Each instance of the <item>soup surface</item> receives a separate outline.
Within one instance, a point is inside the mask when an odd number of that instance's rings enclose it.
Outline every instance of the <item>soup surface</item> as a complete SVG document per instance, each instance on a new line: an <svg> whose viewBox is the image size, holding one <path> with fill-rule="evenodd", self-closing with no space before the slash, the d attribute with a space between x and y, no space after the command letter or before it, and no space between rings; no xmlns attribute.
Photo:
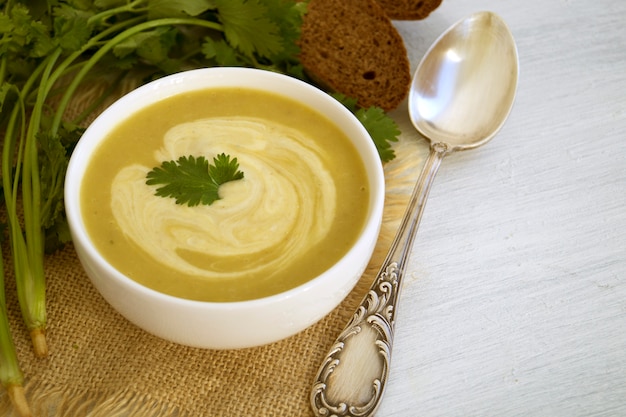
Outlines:
<svg viewBox="0 0 626 417"><path fill-rule="evenodd" d="M81 186L82 211L88 232L100 252L117 269L137 282L158 291L183 298L208 301L239 301L276 294L302 284L327 269L348 251L364 225L369 196L365 169L352 143L333 123L315 111L287 98L258 90L234 88L214 88L168 98L132 115L109 135L94 153ZM209 205L190 206L177 204L174 199L154 195L158 186L146 184L146 174L164 161L178 160L181 156L205 157L209 161L222 152L236 159L245 178L220 185L220 199Z"/></svg>

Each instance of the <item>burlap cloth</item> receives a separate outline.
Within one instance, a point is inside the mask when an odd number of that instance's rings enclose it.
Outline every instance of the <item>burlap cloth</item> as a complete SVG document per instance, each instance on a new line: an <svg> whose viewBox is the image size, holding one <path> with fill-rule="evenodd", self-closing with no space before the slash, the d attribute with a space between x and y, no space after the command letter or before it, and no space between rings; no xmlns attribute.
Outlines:
<svg viewBox="0 0 626 417"><path fill-rule="evenodd" d="M398 157L385 165L387 188L383 225L377 247L366 272L356 287L340 306L315 325L296 335L280 342L256 348L219 351L190 348L161 340L134 326L110 307L93 287L82 269L71 244L46 259L48 325L47 338L50 353L47 359L36 359L33 355L28 334L24 329L12 286L13 276L9 255L5 252L7 292L12 329L25 379L26 395L36 416L78 417L239 416L310 416L309 395L311 385L322 359L366 292L384 257L394 235L427 151L426 143L413 132L404 105L392 114L403 131L400 141L394 145ZM73 111L81 111L100 90L94 87L94 91L86 90L74 104ZM0 416L15 416L3 391L0 395ZM133 88L127 85L122 90Z"/></svg>

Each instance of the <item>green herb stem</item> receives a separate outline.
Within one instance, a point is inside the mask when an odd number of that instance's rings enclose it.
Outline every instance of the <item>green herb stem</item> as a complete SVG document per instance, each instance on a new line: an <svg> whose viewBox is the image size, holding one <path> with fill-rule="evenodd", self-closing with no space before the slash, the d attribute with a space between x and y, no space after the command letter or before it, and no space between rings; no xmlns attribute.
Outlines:
<svg viewBox="0 0 626 417"><path fill-rule="evenodd" d="M7 59L5 55L0 61L0 86L5 81L7 69Z"/></svg>
<svg viewBox="0 0 626 417"><path fill-rule="evenodd" d="M62 61L51 76L49 81L46 87L47 89L45 93L46 97L54 85L62 76L75 70L79 70L78 74L82 74L81 78L76 85L68 95L67 89L57 110L50 132L52 136L56 135L60 126L63 114L76 89L84 77L94 64L89 65L89 61L84 61L73 67L71 65L88 50L94 47L105 38L128 27L132 27L143 21L142 16L137 18L129 19L112 26L94 36L79 50L74 52ZM90 66L87 70L83 71L84 66Z"/></svg>
<svg viewBox="0 0 626 417"><path fill-rule="evenodd" d="M100 24L110 17L123 13L132 12L136 13L144 11L144 9L136 9L137 6L144 4L146 4L146 0L136 0L127 4L110 9L105 10L101 12L90 17L88 21L88 25L93 25Z"/></svg>
<svg viewBox="0 0 626 417"><path fill-rule="evenodd" d="M11 403L20 417L27 417L32 415L24 394L23 386L24 378L19 362L14 342L12 338L8 316L8 311L6 305L6 298L5 294L3 257L0 254L0 383L7 389Z"/></svg>
<svg viewBox="0 0 626 417"><path fill-rule="evenodd" d="M18 296L21 292L20 305L26 326L30 331L36 355L42 357L47 355L47 348L44 333L47 319L45 304L45 278L43 266L44 248L44 239L41 218L41 184L39 172L39 166L37 136L40 129L42 116L46 98L50 88L50 76L54 66L62 51L58 47L46 60L40 83L43 87L39 87L35 104L31 112L27 131L25 139L22 178L22 201L24 220L24 227L28 265L28 269L24 275L16 276Z"/></svg>
<svg viewBox="0 0 626 417"><path fill-rule="evenodd" d="M2 177L10 239L15 273L18 299L24 320L32 335L38 335L46 323L45 304L45 281L43 277L43 254L36 247L43 241L38 219L32 217L39 215L39 197L33 198L33 180L35 194L39 193L39 181L37 160L33 158L33 150L27 148L35 146L34 157L38 156L33 129L27 126L25 97L30 95L31 90L45 73L49 73L58 54L53 54L45 59L33 72L19 91L16 87L17 102L12 111L5 132L2 155ZM18 192L21 180L22 187L25 233L22 233L18 211ZM46 351L45 339L36 336L34 348L37 355L45 355ZM40 110L33 109L29 126L33 126L33 116L40 120L44 97L38 97ZM34 171L35 179L31 169L34 162L37 166ZM31 143L28 143L29 130L31 135Z"/></svg>
<svg viewBox="0 0 626 417"><path fill-rule="evenodd" d="M218 23L203 20L194 18L164 18L141 23L120 33L107 42L94 53L76 75L68 87L60 102L52 123L51 130L54 135L57 132L61 123L63 115L74 93L84 78L88 73L99 61L105 55L121 42L138 33L161 26L188 25L194 25L221 31L223 30L222 26Z"/></svg>
<svg viewBox="0 0 626 417"><path fill-rule="evenodd" d="M20 121L20 136L24 136L26 128L24 105L22 98L18 91L18 101L11 113L6 132L2 155L2 177L10 231L10 240L13 257L15 276L24 274L28 267L25 242L19 226L16 206L19 174L19 163L16 169L16 177L12 179L12 164L8 163L15 150L14 133L17 125ZM14 345L11 336L7 313L4 280L4 271L3 260L0 255L0 381L6 389L14 409L20 417L28 417L32 416L24 394L23 385L23 374L20 368ZM21 144L17 150L18 158L23 153Z"/></svg>

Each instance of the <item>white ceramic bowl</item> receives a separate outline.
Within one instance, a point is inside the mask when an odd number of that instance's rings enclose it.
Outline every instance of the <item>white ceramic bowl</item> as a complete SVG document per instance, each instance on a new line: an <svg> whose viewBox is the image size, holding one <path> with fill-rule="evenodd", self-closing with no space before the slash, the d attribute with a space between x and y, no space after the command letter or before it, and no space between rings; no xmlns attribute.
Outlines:
<svg viewBox="0 0 626 417"><path fill-rule="evenodd" d="M120 99L107 109L89 126L72 155L67 172L65 186L65 200L66 210L76 252L93 285L114 308L130 321L152 334L174 342L195 347L222 349L252 347L277 341L297 333L318 321L335 308L353 288L362 274L373 252L381 224L384 198L384 177L380 159L369 135L357 119L337 101L317 88L291 77L265 71L240 68L209 68L184 72L165 77L140 87ZM214 87L226 87L230 86L248 87L274 92L302 102L315 109L338 125L354 143L367 169L370 193L366 223L357 241L347 254L328 270L315 278L295 288L273 296L241 302L212 302L192 301L160 293L137 283L116 270L102 257L88 236L81 215L81 181L92 154L99 144L115 126L135 112L155 102L183 92Z"/></svg>

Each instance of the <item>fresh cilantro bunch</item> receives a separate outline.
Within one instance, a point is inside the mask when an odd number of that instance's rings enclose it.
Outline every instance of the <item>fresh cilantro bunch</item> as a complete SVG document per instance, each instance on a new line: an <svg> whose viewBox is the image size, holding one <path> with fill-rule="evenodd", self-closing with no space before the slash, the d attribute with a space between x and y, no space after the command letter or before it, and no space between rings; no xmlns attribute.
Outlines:
<svg viewBox="0 0 626 417"><path fill-rule="evenodd" d="M193 207L201 204L210 205L220 198L218 191L221 184L244 178L244 173L240 171L237 159L223 153L213 158L212 164L203 156L196 157L192 156L182 156L176 161L163 161L160 167L154 168L147 173L146 185L158 185L154 195L174 198L177 204Z"/></svg>

